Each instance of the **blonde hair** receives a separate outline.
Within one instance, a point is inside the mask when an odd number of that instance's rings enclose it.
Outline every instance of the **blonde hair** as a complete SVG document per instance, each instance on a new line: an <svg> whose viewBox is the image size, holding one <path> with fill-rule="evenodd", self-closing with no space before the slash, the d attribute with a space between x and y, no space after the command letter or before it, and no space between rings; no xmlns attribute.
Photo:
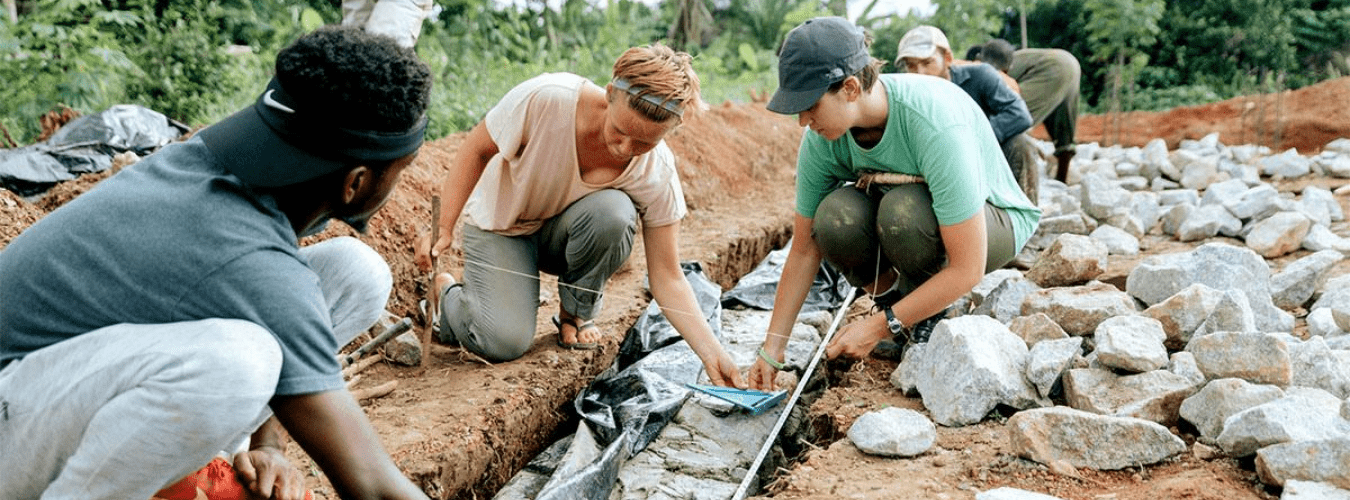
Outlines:
<svg viewBox="0 0 1350 500"><path fill-rule="evenodd" d="M652 121L659 123L673 119L682 119L684 113L698 110L700 106L700 81L692 66L692 56L684 52L676 51L662 44L656 43L649 46L629 48L616 61L613 68L612 77L614 81L622 80L627 83L612 84L608 98L612 102L620 95L627 94L627 104L633 109Z"/></svg>

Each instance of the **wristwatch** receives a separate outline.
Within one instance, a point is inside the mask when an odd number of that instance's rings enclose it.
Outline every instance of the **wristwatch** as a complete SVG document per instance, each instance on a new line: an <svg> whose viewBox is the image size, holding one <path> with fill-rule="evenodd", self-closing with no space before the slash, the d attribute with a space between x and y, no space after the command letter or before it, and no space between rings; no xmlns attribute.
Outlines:
<svg viewBox="0 0 1350 500"><path fill-rule="evenodd" d="M886 319L887 326L892 336L897 337L902 335L905 327L903 323L895 317L894 313L890 307L883 308Z"/></svg>

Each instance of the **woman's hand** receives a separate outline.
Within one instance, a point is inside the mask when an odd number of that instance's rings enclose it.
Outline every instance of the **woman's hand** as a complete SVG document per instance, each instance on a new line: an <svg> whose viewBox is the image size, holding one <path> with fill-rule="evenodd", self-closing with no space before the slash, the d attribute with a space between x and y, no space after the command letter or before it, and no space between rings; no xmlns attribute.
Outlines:
<svg viewBox="0 0 1350 500"><path fill-rule="evenodd" d="M438 257L444 253L451 245L453 241L453 233L442 228L438 232L440 233L434 243L430 241L431 237L430 232L424 234L420 236L414 246L414 262L420 271L429 273L432 269L433 257Z"/></svg>
<svg viewBox="0 0 1350 500"><path fill-rule="evenodd" d="M776 389L775 380L779 371L769 364L763 359L757 358L754 364L750 367L749 376L749 380L750 388L761 391L769 392Z"/></svg>
<svg viewBox="0 0 1350 500"><path fill-rule="evenodd" d="M748 387L741 375L739 368L731 357L725 351L719 349L717 354L711 359L704 359L704 367L709 377L711 383L718 386L745 389Z"/></svg>
<svg viewBox="0 0 1350 500"><path fill-rule="evenodd" d="M833 359L841 355L853 359L860 359L868 357L878 343L889 335L889 331L885 325L883 315L875 314L870 317L849 324L842 328L829 344L826 349L826 358Z"/></svg>

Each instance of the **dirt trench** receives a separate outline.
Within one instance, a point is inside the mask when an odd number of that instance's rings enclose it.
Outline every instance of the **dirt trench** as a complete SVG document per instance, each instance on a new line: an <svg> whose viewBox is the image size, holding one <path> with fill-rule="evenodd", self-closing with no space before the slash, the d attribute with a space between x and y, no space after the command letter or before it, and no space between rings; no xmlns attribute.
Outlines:
<svg viewBox="0 0 1350 500"><path fill-rule="evenodd" d="M398 380L398 387L392 394L365 402L365 407L396 463L434 498L488 498L560 433L574 430L572 398L614 360L621 337L651 301L644 287L645 254L639 239L632 257L608 283L599 325L607 334L600 351L569 351L558 348L549 318L557 312L556 278L546 276L541 283L541 302L534 345L521 360L489 365L457 349L437 344L432 345L427 366L408 368L382 363L364 371L357 388ZM802 130L789 118L768 112L760 105L714 106L674 131L666 140L676 154L689 214L681 223L680 260L700 262L709 278L727 290L773 249L782 247L790 237L795 157ZM430 200L439 190L462 136L456 134L427 144L363 239L388 259L395 276L396 288L388 309L396 315L416 318L416 303L426 295L426 276L412 265L412 242L431 227ZM441 257L441 268L458 275L461 265L457 246L449 257ZM318 498L333 494L319 473L310 480ZM335 227L315 240L353 233L344 227ZM310 462L294 445L289 454L298 463Z"/></svg>
<svg viewBox="0 0 1350 500"><path fill-rule="evenodd" d="M597 322L607 334L600 351L578 352L557 349L548 319L558 307L553 281L545 278L535 345L520 361L487 365L446 346L430 345L430 363L421 367L402 367L382 362L363 372L357 389L398 381L391 395L362 402L386 447L401 468L435 498L488 498L534 455L568 428L571 398L613 360L621 337L651 299L644 289L643 254L640 244L626 266L609 282L603 313ZM1085 471L1081 479L1057 476L1006 454L996 419L973 426L944 430L937 445L949 451L903 462L863 456L840 437L857 416L871 409L892 405L922 411L921 401L901 395L886 381L894 362L867 360L832 372L833 385L811 405L803 461L787 468L767 490L774 498L968 498L976 488L1011 484L1070 498L1208 498L1228 500L1274 497L1261 490L1248 466L1230 461L1183 457L1159 466L1107 473ZM716 105L673 132L668 141L677 158L689 212L681 227L681 260L701 262L710 278L727 290L768 252L788 241L792 216L794 163L801 132L793 117L777 116L754 103ZM1296 147L1307 156L1333 138L1350 136L1350 78L1341 78L1275 97L1244 98L1157 113L1130 113L1123 136L1106 138L1104 116L1081 116L1078 141L1139 146L1161 136L1170 146L1217 131L1226 145L1257 136L1251 103L1269 100L1263 131L1280 130L1277 148ZM457 133L428 143L366 235L358 235L389 260L397 285L387 308L397 316L416 317L417 302L427 293L427 276L412 266L413 243L431 226L430 199L438 192L462 137ZM33 204L0 189L0 247L55 207L87 191L110 173L99 173L59 185ZM293 444L287 453L296 464L311 472L308 481L317 499L337 498L320 470ZM1145 255L1180 250L1176 241L1155 241ZM441 259L442 269L459 274L458 253ZM337 223L315 240L353 233Z"/></svg>

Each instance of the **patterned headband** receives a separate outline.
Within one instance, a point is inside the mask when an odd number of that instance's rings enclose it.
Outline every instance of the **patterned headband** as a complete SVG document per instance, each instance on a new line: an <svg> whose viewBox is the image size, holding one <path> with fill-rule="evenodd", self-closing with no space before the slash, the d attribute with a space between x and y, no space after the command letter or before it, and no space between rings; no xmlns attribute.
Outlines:
<svg viewBox="0 0 1350 500"><path fill-rule="evenodd" d="M616 88L651 104L661 108L677 116L682 117L682 110L679 102L669 99L662 99L650 93L642 93L647 88L639 86L634 86L627 80L623 78L616 78L610 83Z"/></svg>

